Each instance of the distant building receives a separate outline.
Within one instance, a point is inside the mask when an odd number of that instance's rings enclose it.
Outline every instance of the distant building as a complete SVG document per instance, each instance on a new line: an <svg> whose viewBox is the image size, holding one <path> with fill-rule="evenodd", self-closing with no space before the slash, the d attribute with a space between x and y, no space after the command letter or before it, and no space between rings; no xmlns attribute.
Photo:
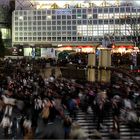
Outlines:
<svg viewBox="0 0 140 140"><path fill-rule="evenodd" d="M16 9L13 13L12 18L12 41L13 45L33 46L48 46L46 45L55 46L61 44L64 46L69 45L73 46L74 45L91 45L93 46L99 43L102 43L103 39L107 36L109 37L109 41L120 45L125 43L133 44L133 36L135 32L140 33L140 9L132 5L133 4L114 5L106 3L102 4L102 6L97 6L93 3L89 1L89 3L76 3L75 5L68 3L62 5L57 3L49 4L49 2L44 4L38 1L24 0L16 0ZM136 23L132 23L134 19Z"/></svg>
<svg viewBox="0 0 140 140"><path fill-rule="evenodd" d="M5 47L11 47L12 45L12 38L11 34L12 26L12 14L11 14L14 9L11 9L13 8L9 6L11 6L11 2L15 2L12 0L0 0L0 30L2 33L2 38L4 42Z"/></svg>

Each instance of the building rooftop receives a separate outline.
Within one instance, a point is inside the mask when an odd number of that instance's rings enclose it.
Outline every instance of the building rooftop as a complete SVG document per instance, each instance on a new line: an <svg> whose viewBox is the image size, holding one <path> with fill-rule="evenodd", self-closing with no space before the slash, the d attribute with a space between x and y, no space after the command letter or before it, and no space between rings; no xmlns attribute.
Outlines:
<svg viewBox="0 0 140 140"><path fill-rule="evenodd" d="M129 6L131 5L136 6L140 5L140 1L138 0L130 0L132 1L128 0L50 0L52 1L48 0L15 0L16 2L15 6L16 8L14 9L20 10L37 9L51 9L68 8L75 8L73 7L78 8L78 7L82 8L97 7L116 6ZM1 0L3 1L5 0ZM6 0L8 1L10 0Z"/></svg>

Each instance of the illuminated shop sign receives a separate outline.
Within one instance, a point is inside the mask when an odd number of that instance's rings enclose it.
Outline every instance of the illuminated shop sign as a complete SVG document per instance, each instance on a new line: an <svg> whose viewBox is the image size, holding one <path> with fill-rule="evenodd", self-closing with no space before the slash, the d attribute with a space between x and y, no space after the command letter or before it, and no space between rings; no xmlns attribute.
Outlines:
<svg viewBox="0 0 140 140"><path fill-rule="evenodd" d="M56 14L59 15L68 15L72 13L71 9L58 9L57 11L56 9Z"/></svg>

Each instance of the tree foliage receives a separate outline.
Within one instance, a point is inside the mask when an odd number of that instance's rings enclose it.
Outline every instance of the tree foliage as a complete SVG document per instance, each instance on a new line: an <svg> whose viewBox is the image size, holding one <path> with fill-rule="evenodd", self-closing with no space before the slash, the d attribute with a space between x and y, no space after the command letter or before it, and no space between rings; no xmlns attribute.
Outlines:
<svg viewBox="0 0 140 140"><path fill-rule="evenodd" d="M0 57L2 57L2 59L5 55L5 48L2 37L2 32L0 30Z"/></svg>

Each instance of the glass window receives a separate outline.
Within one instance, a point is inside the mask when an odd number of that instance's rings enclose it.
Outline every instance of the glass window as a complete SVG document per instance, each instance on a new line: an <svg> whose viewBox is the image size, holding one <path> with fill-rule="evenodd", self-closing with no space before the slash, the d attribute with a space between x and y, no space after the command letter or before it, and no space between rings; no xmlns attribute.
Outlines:
<svg viewBox="0 0 140 140"><path fill-rule="evenodd" d="M55 10L52 10L52 14L55 14Z"/></svg>
<svg viewBox="0 0 140 140"><path fill-rule="evenodd" d="M38 25L41 25L41 21L38 21Z"/></svg>
<svg viewBox="0 0 140 140"><path fill-rule="evenodd" d="M96 19L97 19L97 14L93 14L93 18Z"/></svg>
<svg viewBox="0 0 140 140"><path fill-rule="evenodd" d="M72 30L76 30L76 26L72 26Z"/></svg>
<svg viewBox="0 0 140 140"><path fill-rule="evenodd" d="M31 20L30 22L29 20L28 25L31 26L32 24Z"/></svg>
<svg viewBox="0 0 140 140"><path fill-rule="evenodd" d="M18 19L18 17L15 17L16 22Z"/></svg>
<svg viewBox="0 0 140 140"><path fill-rule="evenodd" d="M119 13L119 8L115 8L115 13Z"/></svg>
<svg viewBox="0 0 140 140"><path fill-rule="evenodd" d="M66 26L62 26L62 30L66 30Z"/></svg>
<svg viewBox="0 0 140 140"><path fill-rule="evenodd" d="M38 25L38 31L42 30L41 29L40 25L39 27Z"/></svg>
<svg viewBox="0 0 140 140"><path fill-rule="evenodd" d="M67 37L67 41L71 41L71 37Z"/></svg>
<svg viewBox="0 0 140 140"><path fill-rule="evenodd" d="M56 19L56 16L54 15L52 15L52 19Z"/></svg>
<svg viewBox="0 0 140 140"><path fill-rule="evenodd" d="M36 36L37 35L36 32L33 32L33 36Z"/></svg>
<svg viewBox="0 0 140 140"><path fill-rule="evenodd" d="M27 16L23 16L25 17L22 19L27 20Z"/></svg>
<svg viewBox="0 0 140 140"><path fill-rule="evenodd" d="M83 24L87 24L87 20L83 20Z"/></svg>
<svg viewBox="0 0 140 140"><path fill-rule="evenodd" d="M61 37L57 37L57 40L60 41L61 41Z"/></svg>
<svg viewBox="0 0 140 140"><path fill-rule="evenodd" d="M38 15L41 15L41 11L37 10L39 11L37 11Z"/></svg>
<svg viewBox="0 0 140 140"><path fill-rule="evenodd" d="M52 21L52 25L56 25L56 21Z"/></svg>
<svg viewBox="0 0 140 140"><path fill-rule="evenodd" d="M126 12L130 12L130 7L126 7Z"/></svg>
<svg viewBox="0 0 140 140"><path fill-rule="evenodd" d="M36 20L37 19L35 15L33 18L33 20Z"/></svg>
<svg viewBox="0 0 140 140"><path fill-rule="evenodd" d="M28 32L28 36L31 36L33 34L30 32Z"/></svg>
<svg viewBox="0 0 140 140"><path fill-rule="evenodd" d="M28 27L28 30L31 31L32 29L32 27Z"/></svg>
<svg viewBox="0 0 140 140"><path fill-rule="evenodd" d="M113 13L114 11L114 9L113 8L109 8L109 13Z"/></svg>
<svg viewBox="0 0 140 140"><path fill-rule="evenodd" d="M98 13L102 13L102 8L99 8L98 11Z"/></svg>
<svg viewBox="0 0 140 140"><path fill-rule="evenodd" d="M113 24L115 22L113 21L115 20L111 19L110 18L109 23Z"/></svg>
<svg viewBox="0 0 140 140"><path fill-rule="evenodd" d="M93 13L97 13L97 9L95 7L93 10Z"/></svg>
<svg viewBox="0 0 140 140"><path fill-rule="evenodd" d="M77 9L77 13L81 13L81 9Z"/></svg>
<svg viewBox="0 0 140 140"><path fill-rule="evenodd" d="M57 15L57 19L61 19L61 16L59 15Z"/></svg>
<svg viewBox="0 0 140 140"><path fill-rule="evenodd" d="M74 14L76 14L76 9L73 9L72 12Z"/></svg>
<svg viewBox="0 0 140 140"><path fill-rule="evenodd" d="M19 25L22 26L24 24L21 22L19 22Z"/></svg>
<svg viewBox="0 0 140 140"><path fill-rule="evenodd" d="M23 37L19 37L19 40L22 41L23 39Z"/></svg>
<svg viewBox="0 0 140 140"><path fill-rule="evenodd" d="M36 41L36 37L33 37L33 40Z"/></svg>
<svg viewBox="0 0 140 140"><path fill-rule="evenodd" d="M82 12L85 13L86 13L86 9L83 9Z"/></svg>
<svg viewBox="0 0 140 140"><path fill-rule="evenodd" d="M28 20L32 20L32 16L31 18L29 15Z"/></svg>
<svg viewBox="0 0 140 140"><path fill-rule="evenodd" d="M38 41L41 41L41 37L38 37Z"/></svg>
<svg viewBox="0 0 140 140"><path fill-rule="evenodd" d="M62 15L62 19L66 19L66 15Z"/></svg>
<svg viewBox="0 0 140 140"><path fill-rule="evenodd" d="M66 37L62 37L62 41L66 41Z"/></svg>
<svg viewBox="0 0 140 140"><path fill-rule="evenodd" d="M72 19L76 19L76 15L72 15Z"/></svg>
<svg viewBox="0 0 140 140"><path fill-rule="evenodd" d="M119 24L119 22L120 24L119 19L115 19L115 24Z"/></svg>
<svg viewBox="0 0 140 140"><path fill-rule="evenodd" d="M36 15L36 12L38 11L33 11L33 14Z"/></svg>
<svg viewBox="0 0 140 140"><path fill-rule="evenodd" d="M76 37L72 37L73 41L76 41Z"/></svg>
<svg viewBox="0 0 140 140"><path fill-rule="evenodd" d="M71 21L67 21L67 24L70 25L71 23Z"/></svg>
<svg viewBox="0 0 140 140"><path fill-rule="evenodd" d="M51 32L47 32L47 35L50 36L51 36Z"/></svg>
<svg viewBox="0 0 140 140"><path fill-rule="evenodd" d="M42 15L46 15L46 11L43 10L42 13Z"/></svg>
<svg viewBox="0 0 140 140"><path fill-rule="evenodd" d="M38 16L37 19L40 20L41 20L41 16Z"/></svg>
<svg viewBox="0 0 140 140"><path fill-rule="evenodd" d="M51 30L51 26L49 26L48 25L47 30Z"/></svg>
<svg viewBox="0 0 140 140"><path fill-rule="evenodd" d="M18 11L15 11L15 15L18 15Z"/></svg>
<svg viewBox="0 0 140 140"><path fill-rule="evenodd" d="M97 20L93 20L93 24L97 24Z"/></svg>
<svg viewBox="0 0 140 140"><path fill-rule="evenodd" d="M56 37L52 37L52 41L56 41Z"/></svg>
<svg viewBox="0 0 140 140"><path fill-rule="evenodd" d="M42 20L46 20L46 16L42 16Z"/></svg>
<svg viewBox="0 0 140 140"><path fill-rule="evenodd" d="M27 41L27 37L24 37L24 40Z"/></svg>
<svg viewBox="0 0 140 140"><path fill-rule="evenodd" d="M25 27L27 24L27 22L24 22Z"/></svg>
<svg viewBox="0 0 140 140"><path fill-rule="evenodd" d="M56 36L56 32L52 32L52 36Z"/></svg>
<svg viewBox="0 0 140 140"><path fill-rule="evenodd" d="M88 20L88 24L92 24L92 20Z"/></svg>
<svg viewBox="0 0 140 140"><path fill-rule="evenodd" d="M71 26L67 26L67 30L71 30Z"/></svg>
<svg viewBox="0 0 140 140"><path fill-rule="evenodd" d="M18 37L15 37L15 41L18 41Z"/></svg>
<svg viewBox="0 0 140 140"><path fill-rule="evenodd" d="M52 26L52 30L56 30L56 26Z"/></svg>
<svg viewBox="0 0 140 140"><path fill-rule="evenodd" d="M42 21L42 25L46 25L46 21Z"/></svg>
<svg viewBox="0 0 140 140"><path fill-rule="evenodd" d="M87 17L88 16L84 14L83 16L82 14L83 19L86 19Z"/></svg>
<svg viewBox="0 0 140 140"><path fill-rule="evenodd" d="M51 14L51 10L47 10L47 14L51 15L49 14Z"/></svg>
<svg viewBox="0 0 140 140"><path fill-rule="evenodd" d="M67 19L71 19L71 16L69 15L68 14Z"/></svg>
<svg viewBox="0 0 140 140"><path fill-rule="evenodd" d="M51 25L51 21L47 21L47 25Z"/></svg>
<svg viewBox="0 0 140 140"><path fill-rule="evenodd" d="M46 36L46 32L41 33L44 35L42 36Z"/></svg>
<svg viewBox="0 0 140 140"><path fill-rule="evenodd" d="M79 25L81 25L81 20L78 20L77 23Z"/></svg>
<svg viewBox="0 0 140 140"><path fill-rule="evenodd" d="M57 26L57 30L61 30L61 26Z"/></svg>
<svg viewBox="0 0 140 140"><path fill-rule="evenodd" d="M24 27L24 31L27 31L27 27Z"/></svg>
<svg viewBox="0 0 140 140"><path fill-rule="evenodd" d="M72 23L74 26L76 24L76 20L73 20Z"/></svg>
<svg viewBox="0 0 140 140"><path fill-rule="evenodd" d="M66 21L62 21L62 25L66 25Z"/></svg>
<svg viewBox="0 0 140 140"><path fill-rule="evenodd" d="M104 13L108 13L108 8L104 8Z"/></svg>
<svg viewBox="0 0 140 140"><path fill-rule="evenodd" d="M46 39L46 37L45 37L42 38L44 42Z"/></svg>
<svg viewBox="0 0 140 140"><path fill-rule="evenodd" d="M36 30L36 27L34 25L33 30Z"/></svg>
<svg viewBox="0 0 140 140"><path fill-rule="evenodd" d="M51 37L47 37L47 40L50 41L51 41Z"/></svg>
<svg viewBox="0 0 140 140"><path fill-rule="evenodd" d="M125 12L125 8L123 7L121 7L120 10L120 12Z"/></svg>
<svg viewBox="0 0 140 140"><path fill-rule="evenodd" d="M57 21L57 25L61 25L61 21Z"/></svg>
<svg viewBox="0 0 140 140"><path fill-rule="evenodd" d="M35 22L34 20L33 25L36 25L36 21Z"/></svg>
<svg viewBox="0 0 140 140"><path fill-rule="evenodd" d="M99 24L103 24L103 20L99 20Z"/></svg>

